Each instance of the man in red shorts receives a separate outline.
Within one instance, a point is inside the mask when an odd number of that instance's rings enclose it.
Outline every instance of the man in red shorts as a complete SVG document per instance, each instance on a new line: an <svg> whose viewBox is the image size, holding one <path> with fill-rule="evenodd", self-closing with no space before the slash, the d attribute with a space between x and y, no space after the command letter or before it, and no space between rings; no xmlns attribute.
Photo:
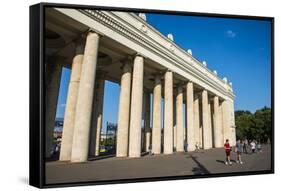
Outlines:
<svg viewBox="0 0 281 191"><path fill-rule="evenodd" d="M226 154L226 159L225 163L226 165L230 164L231 165L232 164L230 160L230 156L231 148L229 142L229 141L227 138L226 141L224 145L224 147Z"/></svg>

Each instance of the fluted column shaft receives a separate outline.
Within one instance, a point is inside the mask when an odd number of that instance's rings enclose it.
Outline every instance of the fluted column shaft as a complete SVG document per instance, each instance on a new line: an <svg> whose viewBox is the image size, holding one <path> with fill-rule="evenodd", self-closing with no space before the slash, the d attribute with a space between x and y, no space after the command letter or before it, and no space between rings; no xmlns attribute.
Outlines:
<svg viewBox="0 0 281 191"><path fill-rule="evenodd" d="M214 143L213 137L214 139L213 134L213 117L211 104L211 100L209 100L208 105L208 112L209 118L208 116L209 121L210 135L211 149L213 146L213 141Z"/></svg>
<svg viewBox="0 0 281 191"><path fill-rule="evenodd" d="M96 104L96 112L95 116L96 120L96 129L95 146L95 156L97 156L99 155L100 145L100 137L102 126L103 107L104 89L104 83L105 83L104 79L100 78L102 79L98 79L97 95Z"/></svg>
<svg viewBox="0 0 281 191"><path fill-rule="evenodd" d="M116 156L119 157L124 157L128 156L128 143L129 137L128 139L129 129L129 124L130 110L131 90L131 77L132 69L130 64L126 63L123 67L123 73L121 78L120 89L119 107L118 118L118 122L117 141Z"/></svg>
<svg viewBox="0 0 281 191"><path fill-rule="evenodd" d="M232 100L227 100L228 114L228 128L229 126L228 131L230 144L233 146L236 144L236 134L235 123L234 108L234 104Z"/></svg>
<svg viewBox="0 0 281 191"><path fill-rule="evenodd" d="M165 74L165 78L164 101L164 154L172 154L173 152L173 74L171 71L167 71Z"/></svg>
<svg viewBox="0 0 281 191"><path fill-rule="evenodd" d="M81 75L82 66L83 60L83 55L84 47L82 47L82 44L79 44L76 49L76 54L73 60L71 68L71 73L70 80L69 84L64 117L63 131L62 135L62 139L60 153L60 161L67 161L71 160L71 154L72 150L73 140L74 127L76 110L78 93Z"/></svg>
<svg viewBox="0 0 281 191"><path fill-rule="evenodd" d="M173 96L173 104L174 102L173 107L173 120L174 118L173 125L173 150L176 150L177 140L177 123L176 118L177 114L176 116L177 111L176 106L176 101L177 91L175 96Z"/></svg>
<svg viewBox="0 0 281 191"><path fill-rule="evenodd" d="M98 52L99 36L98 34L93 32L89 32L87 36L84 54L80 83L78 92L78 96L76 110L74 128L73 143L71 157L71 162L83 162L87 161L89 144L89 136L91 121L92 112L93 104L92 106L93 100L94 90L97 59Z"/></svg>
<svg viewBox="0 0 281 191"><path fill-rule="evenodd" d="M203 90L202 93L202 113L203 131L203 147L204 149L208 149L212 147L211 133L210 124L209 115L208 98L208 94L206 90Z"/></svg>
<svg viewBox="0 0 281 191"><path fill-rule="evenodd" d="M230 140L230 115L229 104L228 100L224 100L222 103L222 115L223 127L223 131L224 141L225 143L226 139Z"/></svg>
<svg viewBox="0 0 281 191"><path fill-rule="evenodd" d="M224 146L222 144L223 140L222 136L222 132L221 127L222 129L221 123L221 119L220 114L222 113L218 110L220 110L219 105L219 100L218 96L215 96L214 99L214 147L217 148Z"/></svg>
<svg viewBox="0 0 281 191"><path fill-rule="evenodd" d="M199 107L199 99L198 95L195 95L194 98L194 105L193 103L194 107L194 136L195 140L194 138L195 144L197 144L199 147L200 145L200 118L199 114L200 116Z"/></svg>
<svg viewBox="0 0 281 191"><path fill-rule="evenodd" d="M220 129L219 127L220 138L221 136L220 140L220 144L222 148L224 145L224 132L223 119L223 115L222 111L223 113L222 109L223 111L222 107L222 103L219 103L219 107L218 118Z"/></svg>
<svg viewBox="0 0 281 191"><path fill-rule="evenodd" d="M177 89L176 106L176 142L177 140L176 147L176 151L181 152L185 151L184 150L184 137L183 118L183 90L181 86L180 85Z"/></svg>
<svg viewBox="0 0 281 191"><path fill-rule="evenodd" d="M151 140L151 136L150 119L150 94L149 92L145 92L145 96L144 101L145 101L144 116L145 123L144 124L144 149L146 152L149 151L149 146L151 145L150 140Z"/></svg>
<svg viewBox="0 0 281 191"><path fill-rule="evenodd" d="M153 107L152 132L152 152L155 154L160 154L161 152L161 78L160 76L156 76L155 81L155 83L153 91Z"/></svg>
<svg viewBox="0 0 281 191"><path fill-rule="evenodd" d="M130 121L129 142L129 157L140 157L141 155L141 131L142 113L143 91L143 79L144 61L143 57L137 55L134 60L133 76L132 85L132 93L131 104Z"/></svg>
<svg viewBox="0 0 281 191"><path fill-rule="evenodd" d="M194 97L193 84L192 82L188 82L186 86L186 95L187 95L186 99L187 107L186 105L187 125L187 137L188 147L188 151L192 151L195 150L195 143L194 126Z"/></svg>

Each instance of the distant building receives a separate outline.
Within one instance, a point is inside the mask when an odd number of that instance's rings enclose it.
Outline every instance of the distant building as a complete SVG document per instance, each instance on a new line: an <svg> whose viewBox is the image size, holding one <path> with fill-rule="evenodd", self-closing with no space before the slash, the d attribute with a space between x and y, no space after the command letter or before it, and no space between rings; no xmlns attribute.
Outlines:
<svg viewBox="0 0 281 191"><path fill-rule="evenodd" d="M61 118L56 118L55 123L53 134L53 137L56 138L60 137L60 138L62 137L63 125L63 120L65 119Z"/></svg>

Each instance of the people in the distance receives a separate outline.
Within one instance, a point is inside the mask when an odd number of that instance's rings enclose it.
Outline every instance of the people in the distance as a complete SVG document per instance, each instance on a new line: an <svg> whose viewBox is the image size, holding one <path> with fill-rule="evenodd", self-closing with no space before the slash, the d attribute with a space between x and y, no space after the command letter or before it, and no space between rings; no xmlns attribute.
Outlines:
<svg viewBox="0 0 281 191"><path fill-rule="evenodd" d="M187 152L188 152L188 145L187 141L185 141L184 146L184 151Z"/></svg>
<svg viewBox="0 0 281 191"><path fill-rule="evenodd" d="M252 140L252 142L250 144L252 152L253 153L255 153L256 148L256 144L254 140Z"/></svg>
<svg viewBox="0 0 281 191"><path fill-rule="evenodd" d="M231 166L232 163L230 159L230 155L231 149L229 142L229 141L227 138L226 141L224 145L224 147L226 155L226 159L225 163L226 165L230 164Z"/></svg>
<svg viewBox="0 0 281 191"><path fill-rule="evenodd" d="M198 152L199 150L199 146L198 142L196 142L195 147L195 151Z"/></svg>
<svg viewBox="0 0 281 191"><path fill-rule="evenodd" d="M247 154L248 153L247 150L248 142L246 138L243 142L243 152Z"/></svg>
<svg viewBox="0 0 281 191"><path fill-rule="evenodd" d="M262 148L260 140L257 145L257 150L259 153L262 152Z"/></svg>
<svg viewBox="0 0 281 191"><path fill-rule="evenodd" d="M152 155L152 148L151 143L148 148L148 154L151 155Z"/></svg>

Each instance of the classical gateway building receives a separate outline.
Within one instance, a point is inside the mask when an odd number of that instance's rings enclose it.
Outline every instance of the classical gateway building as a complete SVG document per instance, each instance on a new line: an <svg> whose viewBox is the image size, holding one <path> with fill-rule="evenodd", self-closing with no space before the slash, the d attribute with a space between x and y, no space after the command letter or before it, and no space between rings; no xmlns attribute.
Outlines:
<svg viewBox="0 0 281 191"><path fill-rule="evenodd" d="M116 157L141 157L141 152L151 148L154 154L171 154L175 152L183 152L185 143L187 142L189 151L194 151L196 143L204 149L223 147L224 140L229 139L231 145L235 145L234 96L231 83L225 79L219 78L216 71L210 71L205 61L201 62L192 56L192 51L183 49L174 43L172 34L165 36L147 23L145 14L138 14L124 12L78 9L56 8L47 8L45 12L45 43L46 53L45 57L46 79L46 157L48 157L52 144L52 138L62 67L71 68L71 74L68 91L65 112L60 157L60 161L82 162L87 161L88 157L99 155L101 127L102 127L104 84L107 80L120 84L120 93L117 134ZM164 110L164 118L162 119L161 110ZM164 108L162 108L162 98L164 98ZM186 112L182 109L185 102ZM184 119L186 119L186 127L184 127ZM160 124L164 121L164 127Z"/></svg>

